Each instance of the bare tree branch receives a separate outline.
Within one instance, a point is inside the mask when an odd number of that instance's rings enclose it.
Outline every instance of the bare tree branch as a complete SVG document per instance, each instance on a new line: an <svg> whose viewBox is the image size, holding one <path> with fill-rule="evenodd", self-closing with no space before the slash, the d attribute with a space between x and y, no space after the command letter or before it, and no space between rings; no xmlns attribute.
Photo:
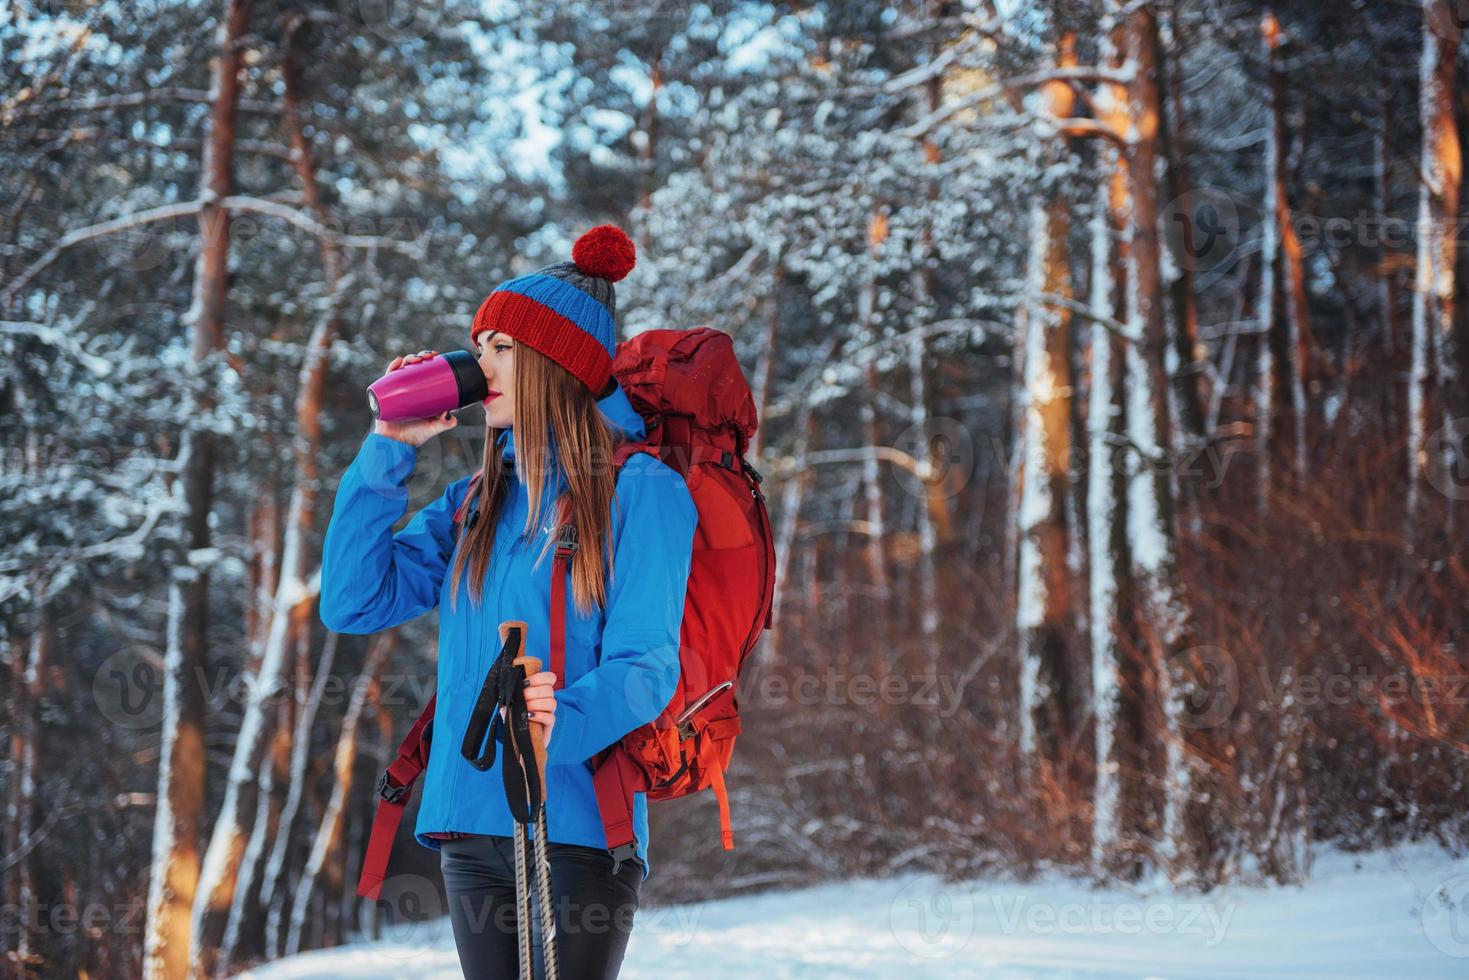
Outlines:
<svg viewBox="0 0 1469 980"><path fill-rule="evenodd" d="M92 111L132 107L146 104L170 101L205 104L212 104L210 93L206 90L171 87L139 92L76 98L61 98L29 103L14 99L0 108L0 125L11 125L17 118L61 111ZM283 109L276 103L257 100L241 99L239 109L265 114L279 114Z"/></svg>
<svg viewBox="0 0 1469 980"><path fill-rule="evenodd" d="M24 287L43 269L51 264L66 250L80 244L150 224L198 214L203 205L202 200L193 200L135 212L68 232L9 284L0 295L0 307L8 307L17 292ZM231 210L257 213L279 218L320 238L335 242L346 247L367 249L382 248L420 259L426 254L426 233L413 241L402 241L382 236L342 234L323 225L308 213L269 199L245 195L230 195L221 201L222 206Z"/></svg>
<svg viewBox="0 0 1469 980"><path fill-rule="evenodd" d="M1073 66L1049 69L1018 76L989 85L947 105L908 126L896 131L895 135L908 138L922 138L955 114L966 109L975 108L1011 90L1039 85L1051 81L1067 81L1072 80L1128 84L1132 75L1127 71L1095 66Z"/></svg>
<svg viewBox="0 0 1469 980"><path fill-rule="evenodd" d="M1045 305L1063 308L1074 314L1103 327L1125 342L1132 342L1133 338L1129 336L1127 326L1116 319L1097 314L1086 305L1071 298L1054 293L1041 292L1035 298Z"/></svg>

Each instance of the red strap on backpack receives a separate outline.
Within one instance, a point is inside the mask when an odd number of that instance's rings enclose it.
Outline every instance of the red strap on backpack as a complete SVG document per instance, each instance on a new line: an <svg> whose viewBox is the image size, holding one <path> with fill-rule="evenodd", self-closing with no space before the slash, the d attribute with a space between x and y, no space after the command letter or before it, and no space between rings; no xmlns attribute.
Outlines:
<svg viewBox="0 0 1469 980"><path fill-rule="evenodd" d="M403 814L411 797L413 786L427 765L436 695L428 702L400 745L397 757L379 777L377 787L380 798L365 855L357 892L357 896L377 900L386 877L388 861Z"/></svg>

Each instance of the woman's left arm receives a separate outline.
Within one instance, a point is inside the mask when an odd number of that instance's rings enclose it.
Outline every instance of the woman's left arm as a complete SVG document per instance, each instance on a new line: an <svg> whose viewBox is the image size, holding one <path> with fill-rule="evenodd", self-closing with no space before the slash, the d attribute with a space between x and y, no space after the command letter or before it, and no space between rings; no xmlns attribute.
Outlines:
<svg viewBox="0 0 1469 980"><path fill-rule="evenodd" d="M682 476L661 461L637 453L621 471L613 510L615 542L599 664L557 692L553 731L547 745L548 764L580 764L660 714L675 693L680 674L679 643L694 534L699 515Z"/></svg>

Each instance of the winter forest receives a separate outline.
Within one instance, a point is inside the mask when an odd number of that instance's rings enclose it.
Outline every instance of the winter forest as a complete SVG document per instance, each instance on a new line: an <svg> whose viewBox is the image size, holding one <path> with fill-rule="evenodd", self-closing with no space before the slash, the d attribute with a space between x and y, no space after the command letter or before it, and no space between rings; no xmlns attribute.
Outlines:
<svg viewBox="0 0 1469 980"><path fill-rule="evenodd" d="M565 258L581 231L612 221L634 238L639 262L617 291L620 334L707 324L732 336L760 418L747 459L762 474L778 559L773 615L738 683L743 726L727 777L735 850L723 850L709 793L651 805L654 862L643 907L910 873L1023 882L1042 870L1113 886L1160 878L1183 894L1308 883L1322 847L1361 853L1421 840L1463 857L1469 843L1469 344L1469 7L1461 0L429 0L17 0L0 6L0 901L0 974L16 977L221 977L288 955L350 942L438 903L437 856L399 835L396 893L375 904L354 894L382 770L435 685L436 612L374 636L336 635L318 617L322 540L339 480L372 426L364 390L397 354L469 347L469 318L498 282ZM485 420L478 407L417 453L409 515L478 467ZM1458 956L1469 956L1469 888L1460 883Z"/></svg>

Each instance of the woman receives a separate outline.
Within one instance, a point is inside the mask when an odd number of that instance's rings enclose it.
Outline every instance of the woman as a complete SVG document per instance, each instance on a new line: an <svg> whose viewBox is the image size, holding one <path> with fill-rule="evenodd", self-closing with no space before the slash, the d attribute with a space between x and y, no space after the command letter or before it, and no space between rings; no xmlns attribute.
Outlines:
<svg viewBox="0 0 1469 980"><path fill-rule="evenodd" d="M605 224L578 239L572 259L502 283L480 306L470 332L489 386L482 479L456 537L452 518L469 493L470 476L455 482L395 535L390 528L404 515L417 446L458 424L453 415L406 423L378 422L341 480L323 550L321 617L328 629L366 634L399 625L440 604L436 713L415 838L438 850L461 967L470 978L515 977L517 968L512 819L499 769L506 753L498 751L493 769L478 772L457 751L482 680L499 650L498 624L517 619L528 623L526 653L549 665L550 580L559 494L568 494L579 539L567 585L564 684L547 670L528 677L525 701L547 744L546 810L560 975L579 979L617 976L643 882L648 876L646 799L634 797L637 860L616 865L609 854L593 788L591 757L658 715L674 693L679 674L678 644L697 512L682 476L650 454L633 454L617 474L610 463L617 443L644 437L644 423L610 373L616 341L614 286L635 263L632 243L619 229ZM390 371L436 354L426 351L392 360Z"/></svg>

